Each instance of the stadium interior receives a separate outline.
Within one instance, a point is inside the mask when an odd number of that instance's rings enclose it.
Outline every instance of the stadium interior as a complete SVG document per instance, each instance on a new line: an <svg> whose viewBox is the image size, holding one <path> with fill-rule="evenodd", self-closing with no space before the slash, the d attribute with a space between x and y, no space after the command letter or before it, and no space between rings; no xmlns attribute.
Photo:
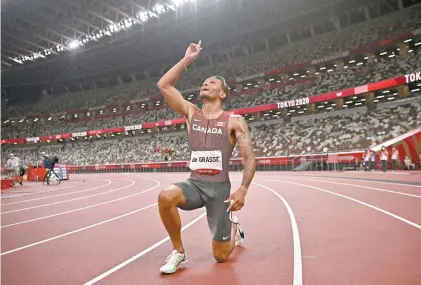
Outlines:
<svg viewBox="0 0 421 285"><path fill-rule="evenodd" d="M421 60L420 5L415 2L401 9L389 1L355 7L352 13L341 15L334 19L326 13L321 18L322 8L308 14L305 22L291 24L279 23L241 34L240 23L231 23L229 18L219 26L203 20L199 30L187 33L180 29L168 41L168 30L162 31L167 22L176 21L179 27L188 26L191 21L197 21L189 5L177 9L173 6L157 4L150 10L162 15L143 18L141 13L137 15L136 22L127 22L127 17L111 5L109 10L125 20L108 25L105 20L97 19L104 29L95 29L86 23L75 21L89 31L96 30L85 36L82 28L67 27L72 15L59 27L62 31L47 29L46 34L51 37L43 40L41 34L37 40L49 48L39 52L34 43L12 36L19 35L26 25L36 31L37 24L26 18L15 17L19 25L11 26L6 21L2 65L2 162L13 152L22 158L25 163L36 163L43 151L57 154L63 163L77 165L167 161L176 161L188 159L185 123L171 123L180 116L169 109L156 86L156 82L177 58L185 44L201 35L208 48L203 57L186 72L176 85L188 101L198 104L197 91L202 79L217 73L228 79L231 94L223 106L225 110L241 110L251 128L255 150L258 156L273 156L361 150L369 148L421 126L421 81L410 82L344 97L313 103L260 111L249 111L245 108L322 95L410 74L418 71ZM244 23L251 22L262 15L271 18L270 5L259 9L246 1L237 1L244 4L242 12L253 14ZM59 21L62 10L58 3L50 7L38 9L52 12L44 18ZM9 9L22 9L34 19L43 15L11 3ZM224 13L234 12L236 4L222 3ZM54 45L50 39L61 38L67 45ZM145 128L145 124L163 121L163 125ZM138 64L146 56L155 62ZM77 2L68 1L68 9L74 4L77 12ZM201 3L195 9L206 9L206 5ZM67 40L72 33L75 40ZM124 131L111 129L124 127Z"/></svg>
<svg viewBox="0 0 421 285"><path fill-rule="evenodd" d="M421 0L17 0L3 0L1 18L1 250L2 284L12 285L83 284L207 285L320 284L420 285L421 175ZM182 73L175 86L186 100L202 108L202 82L213 75L221 80L220 93L229 86L229 94L222 104L224 112L212 128L209 116L192 111L191 105L168 95L173 87L170 79L161 80L176 63ZM244 144L235 146L230 162L225 148L231 147L212 132L231 128L231 119L236 125L235 137ZM193 112L197 122L189 141L186 119ZM200 41L204 51L190 63L193 44ZM174 100L182 112L176 113L167 102ZM204 178L183 180L190 175ZM184 196L186 211L180 211Z"/></svg>

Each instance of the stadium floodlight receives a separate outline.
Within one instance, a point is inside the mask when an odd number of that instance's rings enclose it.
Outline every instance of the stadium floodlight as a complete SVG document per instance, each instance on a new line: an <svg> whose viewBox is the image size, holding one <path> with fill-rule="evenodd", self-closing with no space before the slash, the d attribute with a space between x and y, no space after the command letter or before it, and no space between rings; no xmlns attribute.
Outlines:
<svg viewBox="0 0 421 285"><path fill-rule="evenodd" d="M13 58L12 60L20 64L23 64L23 62L17 58Z"/></svg>
<svg viewBox="0 0 421 285"><path fill-rule="evenodd" d="M115 32L119 31L119 26L115 24L111 24L108 28L110 32L114 33Z"/></svg>
<svg viewBox="0 0 421 285"><path fill-rule="evenodd" d="M148 11L142 11L138 13L137 16L139 18L141 22L146 22L149 18L149 16Z"/></svg>
<svg viewBox="0 0 421 285"><path fill-rule="evenodd" d="M421 45L421 42L418 42L414 44L416 46Z"/></svg>
<svg viewBox="0 0 421 285"><path fill-rule="evenodd" d="M412 41L412 39L408 39L404 41L406 43Z"/></svg>
<svg viewBox="0 0 421 285"><path fill-rule="evenodd" d="M131 27L133 23L132 19L131 18L127 18L122 22L124 23L124 27L127 28Z"/></svg>
<svg viewBox="0 0 421 285"><path fill-rule="evenodd" d="M152 8L154 9L151 9L159 15L165 12L166 10L164 6L162 4L158 3Z"/></svg>
<svg viewBox="0 0 421 285"><path fill-rule="evenodd" d="M68 46L70 49L74 49L78 48L81 44L78 40L75 40L71 41L68 45Z"/></svg>

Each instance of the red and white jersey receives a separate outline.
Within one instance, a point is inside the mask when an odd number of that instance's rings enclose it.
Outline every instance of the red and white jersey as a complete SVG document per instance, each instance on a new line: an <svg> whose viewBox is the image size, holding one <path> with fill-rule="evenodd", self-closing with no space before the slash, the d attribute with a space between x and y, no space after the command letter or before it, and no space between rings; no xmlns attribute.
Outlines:
<svg viewBox="0 0 421 285"><path fill-rule="evenodd" d="M392 153L392 158L393 160L397 160L399 156L399 152L400 151L396 150Z"/></svg>
<svg viewBox="0 0 421 285"><path fill-rule="evenodd" d="M189 149L191 157L190 158L189 166L191 170L191 177L202 180L217 182L228 181L229 179L229 167L230 161L234 147L230 142L228 128L228 124L231 114L227 112L223 112L217 119L210 120L203 116L202 112L199 110L193 114L190 124L188 137Z"/></svg>
<svg viewBox="0 0 421 285"><path fill-rule="evenodd" d="M387 150L386 149L382 151L381 152L381 160L388 160L388 155L389 155Z"/></svg>

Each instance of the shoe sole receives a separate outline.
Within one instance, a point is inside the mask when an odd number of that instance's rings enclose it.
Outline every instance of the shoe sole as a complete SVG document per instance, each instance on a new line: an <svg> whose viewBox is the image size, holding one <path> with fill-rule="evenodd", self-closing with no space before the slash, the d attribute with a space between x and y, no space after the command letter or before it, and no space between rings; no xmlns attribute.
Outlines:
<svg viewBox="0 0 421 285"><path fill-rule="evenodd" d="M180 266L181 265L187 263L188 259L186 260L185 260L181 262L180 263L174 270L168 271L160 271L160 273L166 275L175 273Z"/></svg>

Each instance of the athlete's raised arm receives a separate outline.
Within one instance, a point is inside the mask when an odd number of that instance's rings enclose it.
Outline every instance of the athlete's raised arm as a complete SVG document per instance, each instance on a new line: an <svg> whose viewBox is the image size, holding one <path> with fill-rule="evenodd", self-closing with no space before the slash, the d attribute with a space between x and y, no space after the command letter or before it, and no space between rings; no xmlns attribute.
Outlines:
<svg viewBox="0 0 421 285"><path fill-rule="evenodd" d="M192 43L187 49L184 58L182 59L176 64L158 81L157 85L160 91L164 98L168 103L171 108L184 117L188 119L189 116L196 107L190 102L184 99L180 92L174 87L181 74L200 54L202 49L200 40L198 44Z"/></svg>

